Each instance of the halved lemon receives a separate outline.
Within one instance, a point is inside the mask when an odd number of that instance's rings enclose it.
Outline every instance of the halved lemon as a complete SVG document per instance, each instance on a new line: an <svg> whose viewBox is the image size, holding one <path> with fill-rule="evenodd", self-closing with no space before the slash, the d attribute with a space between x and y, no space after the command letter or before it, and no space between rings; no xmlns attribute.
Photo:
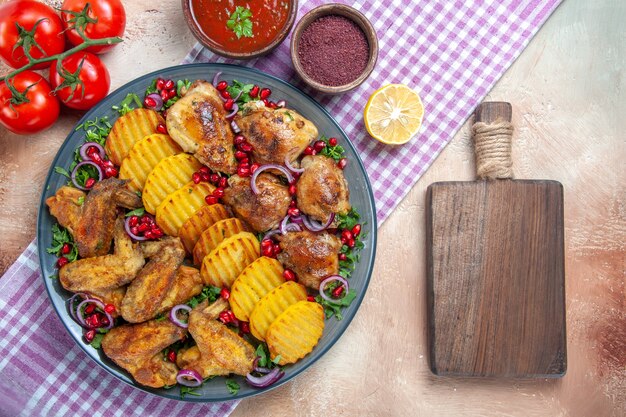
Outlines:
<svg viewBox="0 0 626 417"><path fill-rule="evenodd" d="M378 141L386 144L397 145L406 143L417 134L422 123L424 108L418 93L404 84L389 84L375 91L370 97L364 111L364 123L369 134Z"/></svg>

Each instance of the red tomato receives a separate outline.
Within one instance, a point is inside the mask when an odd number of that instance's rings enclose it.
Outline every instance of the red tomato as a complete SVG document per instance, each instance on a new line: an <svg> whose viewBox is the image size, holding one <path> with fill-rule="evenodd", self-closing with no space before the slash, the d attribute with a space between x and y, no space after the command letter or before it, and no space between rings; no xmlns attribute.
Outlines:
<svg viewBox="0 0 626 417"><path fill-rule="evenodd" d="M81 12L88 2L89 8L88 16L93 19L97 19L96 23L87 23L84 30L86 36L91 39L98 39L110 37L121 37L124 33L126 22L126 17L124 8L120 0L65 0L62 7L62 19L65 27L74 25L70 20L75 16L64 11ZM75 46L84 42L82 38L74 29L66 31L67 37L71 44ZM98 54L106 52L112 49L116 44L111 45L91 46L85 50L89 52Z"/></svg>
<svg viewBox="0 0 626 417"><path fill-rule="evenodd" d="M28 0L14 0L0 6L0 56L5 63L14 68L20 68L27 64L28 60L21 45L14 50L13 49L20 39L19 32L16 23L27 31L31 31L37 22L41 20L34 33L34 40L41 48L43 52L35 45L31 46L30 51L31 56L36 59L57 54L63 52L65 44L65 39L62 33L63 27L61 20L52 8L40 2ZM39 69L47 67L49 63L41 63L32 68Z"/></svg>
<svg viewBox="0 0 626 417"><path fill-rule="evenodd" d="M18 74L9 81L20 94L22 100L13 98L11 91L4 81L0 85L0 123L9 130L18 134L29 134L38 132L49 128L58 118L60 109L59 102L51 93L50 85L40 74L27 70Z"/></svg>
<svg viewBox="0 0 626 417"><path fill-rule="evenodd" d="M65 58L62 62L63 68L69 73L73 75L77 75L79 80L84 84L77 83L73 94L70 86L66 86L60 89L55 92L56 96L68 107L81 110L89 109L97 103L108 94L110 83L110 78L108 70L99 58L95 55L91 53L80 51ZM57 71L57 65L58 61L54 61L50 67L50 83L54 90L63 83L64 79ZM83 62L79 74L76 73L82 61Z"/></svg>

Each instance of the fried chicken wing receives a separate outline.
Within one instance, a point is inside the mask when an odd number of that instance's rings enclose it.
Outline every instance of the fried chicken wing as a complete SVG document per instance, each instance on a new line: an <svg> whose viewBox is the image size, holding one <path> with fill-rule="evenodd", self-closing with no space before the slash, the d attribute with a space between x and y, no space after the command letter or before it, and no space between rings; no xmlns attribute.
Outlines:
<svg viewBox="0 0 626 417"><path fill-rule="evenodd" d="M318 131L315 125L295 111L290 109L269 109L260 101L247 103L242 110L242 116L236 119L242 133L253 147L252 153L255 161L261 164L284 164L287 156L292 163L302 152L318 135Z"/></svg>
<svg viewBox="0 0 626 417"><path fill-rule="evenodd" d="M144 256L141 249L137 244L133 244L130 238L124 230L124 217L120 216L115 223L114 232L115 245L113 254L81 259L63 266L59 271L59 279L64 288L73 292L85 292L99 294L106 290L112 290L127 284L133 280L144 265Z"/></svg>
<svg viewBox="0 0 626 417"><path fill-rule="evenodd" d="M198 346L197 345L187 349L179 351L177 357L177 365L182 369L191 369L196 371L204 378L212 376L223 376L228 375L232 372L220 365L212 355L202 355Z"/></svg>
<svg viewBox="0 0 626 417"><path fill-rule="evenodd" d="M68 186L63 186L58 189L55 195L46 199L46 204L49 208L51 215L55 217L60 225L68 230L73 235L74 235L83 209L82 208L86 194L82 191L76 188Z"/></svg>
<svg viewBox="0 0 626 417"><path fill-rule="evenodd" d="M125 325L113 328L103 337L102 346L105 354L117 364L129 372L135 379L140 384L156 388L166 385L172 385L176 383L176 376L179 370L175 364L164 360L161 351L185 336L186 329L181 328L168 321L158 321L153 320L143 323Z"/></svg>
<svg viewBox="0 0 626 417"><path fill-rule="evenodd" d="M96 298L103 302L105 305L108 304L115 306L115 311L111 313L113 317L118 317L121 310L122 301L125 295L126 291L126 286L116 288L112 289L101 289L89 291L88 293L91 297Z"/></svg>
<svg viewBox="0 0 626 417"><path fill-rule="evenodd" d="M179 238L171 237L166 237L158 241L142 243L142 251L149 261L127 288L126 294L122 302L121 314L124 319L131 323L143 322L156 316L160 311L161 304L168 294L176 280L177 272L185 257L185 250Z"/></svg>
<svg viewBox="0 0 626 417"><path fill-rule="evenodd" d="M307 156L302 159L301 167L305 169L298 181L296 194L298 207L301 211L309 216L322 222L326 222L332 213L339 213L343 214L347 213L350 209L348 184L344 176L343 172L331 158L320 155L314 156Z"/></svg>
<svg viewBox="0 0 626 417"><path fill-rule="evenodd" d="M226 112L223 107L223 103L217 90L207 81L196 81L184 96L179 100L168 110L166 122L169 135L187 152L193 153L196 158L211 169L229 174L236 173L237 165L234 155L233 145L234 135L230 126L230 122L226 119Z"/></svg>
<svg viewBox="0 0 626 417"><path fill-rule="evenodd" d="M260 232L268 230L277 226L287 213L291 199L287 186L282 184L276 176L264 172L259 175L256 183L260 193L255 195L251 188L249 178L244 178L234 175L229 178L229 187L225 189L225 194L222 200L229 205L237 217L249 224L255 231Z"/></svg>
<svg viewBox="0 0 626 417"><path fill-rule="evenodd" d="M189 330L197 344L200 357L188 364L202 374L208 372L219 372L219 374L233 373L241 375L245 375L252 371L256 354L254 348L245 340L222 323L216 320L218 313L228 307L227 301L219 298L216 302L206 307L204 303L192 310L189 316ZM193 351L188 355L195 354Z"/></svg>
<svg viewBox="0 0 626 417"><path fill-rule="evenodd" d="M156 311L156 314L166 311L179 304L186 302L196 295L201 293L204 285L200 272L197 268L181 265L178 269L172 285L159 305Z"/></svg>
<svg viewBox="0 0 626 417"><path fill-rule="evenodd" d="M300 283L310 288L318 289L321 281L328 276L337 274L339 270L338 258L338 254L342 244L339 238L327 232L315 233L307 231L300 232L291 232L279 237L282 252L278 254L278 260L282 262L286 268L292 269L297 275Z"/></svg>

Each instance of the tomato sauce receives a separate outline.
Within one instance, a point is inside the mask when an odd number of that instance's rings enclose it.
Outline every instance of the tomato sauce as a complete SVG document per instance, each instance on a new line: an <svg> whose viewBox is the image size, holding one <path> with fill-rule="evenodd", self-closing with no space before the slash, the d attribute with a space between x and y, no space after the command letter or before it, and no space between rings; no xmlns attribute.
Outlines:
<svg viewBox="0 0 626 417"><path fill-rule="evenodd" d="M277 36L287 22L290 6L290 0L251 0L247 1L235 0L190 0L192 14L201 31L219 47L230 52L243 53L256 51L269 45ZM237 38L235 32L227 27L227 22L237 6L248 7L253 15L251 16L253 37L245 37Z"/></svg>

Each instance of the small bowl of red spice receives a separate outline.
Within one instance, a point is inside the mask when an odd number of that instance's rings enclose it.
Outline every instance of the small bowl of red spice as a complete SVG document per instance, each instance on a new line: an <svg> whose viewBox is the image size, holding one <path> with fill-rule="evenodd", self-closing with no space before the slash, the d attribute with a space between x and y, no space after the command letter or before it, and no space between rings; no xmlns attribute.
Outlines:
<svg viewBox="0 0 626 417"><path fill-rule="evenodd" d="M320 6L305 14L296 26L291 39L291 58L296 72L310 86L319 91L329 94L338 94L354 89L364 82L374 69L378 55L378 41L376 33L371 23L362 13L347 5L333 3Z"/></svg>
<svg viewBox="0 0 626 417"><path fill-rule="evenodd" d="M222 0L181 0L184 15L187 23L193 34L201 44L216 54L233 59L250 59L267 54L276 48L287 37L293 26L297 12L298 0L264 0L244 1Z"/></svg>

